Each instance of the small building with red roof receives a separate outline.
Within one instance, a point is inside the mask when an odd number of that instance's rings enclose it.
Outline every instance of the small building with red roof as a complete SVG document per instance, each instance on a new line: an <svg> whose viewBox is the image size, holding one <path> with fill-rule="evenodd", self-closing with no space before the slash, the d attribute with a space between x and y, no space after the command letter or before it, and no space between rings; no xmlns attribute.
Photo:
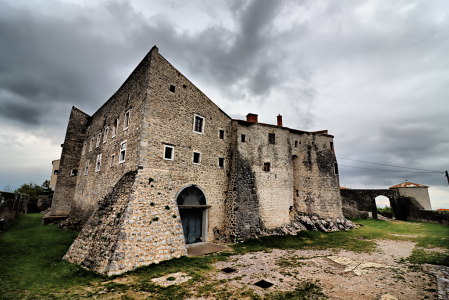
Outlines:
<svg viewBox="0 0 449 300"><path fill-rule="evenodd" d="M430 199L428 191L429 186L424 185L411 182L407 181L390 187L390 189L397 189L400 196L411 197L415 198L418 203L422 205L424 210L432 210L431 205Z"/></svg>

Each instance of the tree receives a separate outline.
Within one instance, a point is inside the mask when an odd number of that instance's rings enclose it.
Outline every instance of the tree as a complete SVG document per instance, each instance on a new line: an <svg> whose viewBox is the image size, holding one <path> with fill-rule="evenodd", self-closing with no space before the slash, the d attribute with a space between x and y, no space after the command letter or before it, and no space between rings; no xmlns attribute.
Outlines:
<svg viewBox="0 0 449 300"><path fill-rule="evenodd" d="M22 186L15 190L15 193L25 194L29 196L29 199L28 212L32 213L35 212L39 212L39 209L37 205L39 195L44 195L52 197L53 195L53 191L49 186L49 181L45 180L41 186L40 186L33 182L22 184Z"/></svg>

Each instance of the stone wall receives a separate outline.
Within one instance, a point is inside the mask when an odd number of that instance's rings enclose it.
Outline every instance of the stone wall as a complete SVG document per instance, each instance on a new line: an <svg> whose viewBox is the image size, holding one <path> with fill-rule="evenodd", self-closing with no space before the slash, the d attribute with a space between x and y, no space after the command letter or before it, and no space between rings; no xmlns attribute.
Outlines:
<svg viewBox="0 0 449 300"><path fill-rule="evenodd" d="M168 172L163 170L141 170L137 172L129 172L124 175L105 198L99 203L99 207L91 216L81 232L64 257L64 259L100 273L111 275L118 274L146 265L186 254L183 232L172 186L172 181Z"/></svg>
<svg viewBox="0 0 449 300"><path fill-rule="evenodd" d="M72 108L66 133L61 155L58 177L56 184L52 205L51 214L53 216L58 216L69 215L75 197L75 193L77 186L77 176L72 176L72 169L79 169L78 165L80 160L83 143L86 132L86 126L91 122L91 117L73 106Z"/></svg>
<svg viewBox="0 0 449 300"><path fill-rule="evenodd" d="M392 203L392 200L397 199L399 195L397 189L343 189L340 190L342 199L343 212L345 217L349 218L357 218L362 217L361 213L366 212L371 212L372 218L377 219L377 209L375 199L378 196L383 196L388 197L390 201L393 214L398 220L402 216L399 216L400 212L396 210L400 209ZM395 211L397 211L399 218L396 215Z"/></svg>
<svg viewBox="0 0 449 300"><path fill-rule="evenodd" d="M0 220L4 219L6 224L19 217L22 215L27 213L28 209L29 196L27 195L13 193L5 192L0 192Z"/></svg>
<svg viewBox="0 0 449 300"><path fill-rule="evenodd" d="M326 131L319 133L313 133L294 130L290 130L290 141L293 171L293 186L294 208L295 212L304 213L311 215L315 215L326 218L330 218L334 220L343 216L340 194L339 177L335 172L334 165L336 161L333 145L333 136L328 135Z"/></svg>

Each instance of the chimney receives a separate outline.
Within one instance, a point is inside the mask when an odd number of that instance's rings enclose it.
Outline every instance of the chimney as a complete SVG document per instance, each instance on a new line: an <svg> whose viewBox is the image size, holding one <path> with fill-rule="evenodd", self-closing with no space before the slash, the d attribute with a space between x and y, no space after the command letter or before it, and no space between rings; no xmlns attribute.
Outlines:
<svg viewBox="0 0 449 300"><path fill-rule="evenodd" d="M279 114L277 117L277 126L283 127L282 126L282 116Z"/></svg>
<svg viewBox="0 0 449 300"><path fill-rule="evenodd" d="M258 123L258 115L256 114L248 113L246 117L247 118L247 122Z"/></svg>

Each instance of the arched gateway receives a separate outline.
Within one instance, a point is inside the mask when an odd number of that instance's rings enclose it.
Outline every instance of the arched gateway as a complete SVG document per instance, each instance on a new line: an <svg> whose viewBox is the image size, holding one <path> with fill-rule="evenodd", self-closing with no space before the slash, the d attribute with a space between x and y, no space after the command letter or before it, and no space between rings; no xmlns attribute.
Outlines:
<svg viewBox="0 0 449 300"><path fill-rule="evenodd" d="M209 208L206 197L202 189L195 185L188 185L179 191L176 198L181 218L184 234L186 244L190 244L195 243L207 241L207 208Z"/></svg>

